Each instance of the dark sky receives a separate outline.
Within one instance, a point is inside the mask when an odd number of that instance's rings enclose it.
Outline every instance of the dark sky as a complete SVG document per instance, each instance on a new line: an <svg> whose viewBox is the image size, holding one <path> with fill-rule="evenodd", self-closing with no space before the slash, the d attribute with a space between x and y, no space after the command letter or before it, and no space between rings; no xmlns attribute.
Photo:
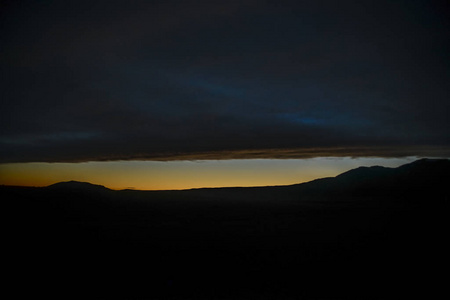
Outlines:
<svg viewBox="0 0 450 300"><path fill-rule="evenodd" d="M449 140L450 84L450 27L449 8L445 1L245 1L79 1L2 1L0 43L1 100L0 119L0 162L113 160L118 159L176 159L305 157L343 155L371 155L388 156L448 153Z"/></svg>

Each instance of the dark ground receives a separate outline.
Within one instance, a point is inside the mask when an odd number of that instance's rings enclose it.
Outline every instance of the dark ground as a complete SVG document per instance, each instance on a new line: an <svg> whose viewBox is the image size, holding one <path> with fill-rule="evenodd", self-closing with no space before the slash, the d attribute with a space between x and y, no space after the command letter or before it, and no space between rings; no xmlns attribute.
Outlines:
<svg viewBox="0 0 450 300"><path fill-rule="evenodd" d="M6 286L13 291L15 298L29 297L95 299L405 299L411 297L433 298L447 293L449 208L450 162L446 160L422 160L394 169L378 167L356 169L332 178L323 179L304 184L280 187L204 189L180 191L112 191L100 186L73 182L57 184L46 188L0 187L0 195L4 205L6 241L4 259L7 278Z"/></svg>

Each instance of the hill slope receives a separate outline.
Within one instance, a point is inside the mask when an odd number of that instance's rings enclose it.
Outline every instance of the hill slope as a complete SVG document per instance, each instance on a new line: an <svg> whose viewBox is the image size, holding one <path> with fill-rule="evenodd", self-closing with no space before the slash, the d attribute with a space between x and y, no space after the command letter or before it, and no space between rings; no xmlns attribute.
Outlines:
<svg viewBox="0 0 450 300"><path fill-rule="evenodd" d="M71 181L67 181L69 182L61 182L53 184L47 187L47 188L52 189L63 189L82 190L88 191L101 190L110 190L105 187L101 185L92 184L87 182Z"/></svg>
<svg viewBox="0 0 450 300"><path fill-rule="evenodd" d="M11 255L17 262L11 273L20 275L33 292L44 292L52 298L83 297L101 299L356 299L403 298L414 295L428 296L446 286L436 270L445 265L448 249L445 242L448 228L450 165L449 160L421 160L398 168L371 167L354 169L338 176L290 186L247 188L202 189L181 191L112 191L100 186L74 182L54 185L48 188L0 187L0 193L9 213L10 245L14 245ZM48 283L60 288L46 289Z"/></svg>

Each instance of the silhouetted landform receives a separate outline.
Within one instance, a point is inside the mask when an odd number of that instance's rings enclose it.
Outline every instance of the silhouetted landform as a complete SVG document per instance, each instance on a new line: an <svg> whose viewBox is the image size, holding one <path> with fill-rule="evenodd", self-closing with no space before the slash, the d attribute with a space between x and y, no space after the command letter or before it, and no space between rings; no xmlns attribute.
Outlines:
<svg viewBox="0 0 450 300"><path fill-rule="evenodd" d="M92 184L87 182L69 181L67 182L62 182L56 183L47 187L47 188L54 189L79 190L90 191L110 190L109 189L101 185Z"/></svg>
<svg viewBox="0 0 450 300"><path fill-rule="evenodd" d="M10 236L6 247L12 251L6 256L14 265L7 275L16 279L16 296L43 295L47 298L110 299L404 299L411 297L433 298L446 289L448 260L448 225L450 173L450 161L424 159L397 168L361 167L332 178L325 178L302 184L270 187L200 189L177 191L113 191L101 186L75 182L61 183L44 188L0 187L1 199L6 203Z"/></svg>

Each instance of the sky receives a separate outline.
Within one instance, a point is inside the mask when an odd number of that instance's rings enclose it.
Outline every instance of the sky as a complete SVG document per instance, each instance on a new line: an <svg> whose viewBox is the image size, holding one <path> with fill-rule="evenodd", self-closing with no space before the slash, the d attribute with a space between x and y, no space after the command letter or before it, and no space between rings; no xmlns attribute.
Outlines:
<svg viewBox="0 0 450 300"><path fill-rule="evenodd" d="M59 163L76 168L78 163L108 162L113 165L121 162L136 163L165 162L168 169L171 162L206 161L245 161L251 159L271 161L333 157L364 157L397 158L417 156L424 157L449 157L450 65L449 6L447 1L363 1L263 1L244 0L236 1L84 1L7 1L0 6L0 173L7 178L13 164L18 171L20 163Z"/></svg>
<svg viewBox="0 0 450 300"><path fill-rule="evenodd" d="M171 161L167 162L155 161L123 161L68 163L32 163L4 164L0 173L0 183L5 185L26 186L48 186L55 183L73 180L98 184L117 190L127 189L148 190L175 190L197 188L264 186L287 185L307 182L318 178L333 177L348 170L362 166L381 165L387 167L395 167L414 161L418 157L392 158L356 158L346 157L340 158L331 157L327 158L295 159L253 159L190 161Z"/></svg>

